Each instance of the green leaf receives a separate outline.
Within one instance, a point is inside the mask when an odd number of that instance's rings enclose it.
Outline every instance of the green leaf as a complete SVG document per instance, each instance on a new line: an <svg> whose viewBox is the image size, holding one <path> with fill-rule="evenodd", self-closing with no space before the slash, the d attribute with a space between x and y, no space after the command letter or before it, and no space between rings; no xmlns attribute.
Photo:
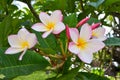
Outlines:
<svg viewBox="0 0 120 80"><path fill-rule="evenodd" d="M52 72L48 72L48 73L44 71L37 71L29 75L25 76L17 76L19 77L12 79L15 80L47 80L45 79L51 78L57 75L55 74L57 73Z"/></svg>
<svg viewBox="0 0 120 80"><path fill-rule="evenodd" d="M42 38L42 34L39 32L34 31L36 34L38 38L38 41L41 47L44 48L55 48L56 46L56 38L52 35L48 35L48 37L46 38Z"/></svg>
<svg viewBox="0 0 120 80"><path fill-rule="evenodd" d="M101 22L96 18L91 17L87 22L90 24Z"/></svg>
<svg viewBox="0 0 120 80"><path fill-rule="evenodd" d="M57 41L55 37L56 36L51 35L53 34L50 35L46 38L42 38L42 34L39 32L33 31L36 33L38 40L38 41L40 45L40 49L44 51L46 53L50 53L55 54L57 50L56 51L57 47Z"/></svg>
<svg viewBox="0 0 120 80"><path fill-rule="evenodd" d="M106 0L99 0L96 2L89 2L88 5L90 5L96 8L97 8Z"/></svg>
<svg viewBox="0 0 120 80"><path fill-rule="evenodd" d="M7 38L9 34L14 33L16 33L18 31L20 22L18 19L14 19L10 16L7 16L0 24L0 46L4 47L3 46L5 47L8 46Z"/></svg>
<svg viewBox="0 0 120 80"><path fill-rule="evenodd" d="M73 80L74 80L74 79L78 72L79 68L75 68L71 70L67 73L65 74L64 74L60 77L55 80L70 80L68 79Z"/></svg>
<svg viewBox="0 0 120 80"><path fill-rule="evenodd" d="M111 6L109 6L108 10L109 8L109 12L113 12L114 13L115 12L120 13L120 3L119 5L120 2L116 3Z"/></svg>
<svg viewBox="0 0 120 80"><path fill-rule="evenodd" d="M109 79L103 76L101 76L91 73L85 72L81 72L77 74L76 79L79 80L109 80Z"/></svg>
<svg viewBox="0 0 120 80"><path fill-rule="evenodd" d="M67 0L67 12L69 12L73 13L75 10L75 6L76 8L75 4L75 0Z"/></svg>
<svg viewBox="0 0 120 80"><path fill-rule="evenodd" d="M56 54L56 51L52 50L54 49L48 48L40 48L40 51L41 49L44 53L51 54Z"/></svg>
<svg viewBox="0 0 120 80"><path fill-rule="evenodd" d="M72 63L71 61L71 57L72 56L68 57L63 66L63 70L62 73L64 74L68 73L70 67Z"/></svg>
<svg viewBox="0 0 120 80"><path fill-rule="evenodd" d="M106 45L109 46L120 46L120 38L114 38L116 37L112 38L108 38L105 42Z"/></svg>
<svg viewBox="0 0 120 80"><path fill-rule="evenodd" d="M81 74L78 75L74 78L77 80L89 80L85 75Z"/></svg>
<svg viewBox="0 0 120 80"><path fill-rule="evenodd" d="M9 5L9 8L8 9L10 13L13 13L16 9L17 11L18 7L14 5Z"/></svg>
<svg viewBox="0 0 120 80"><path fill-rule="evenodd" d="M58 9L63 11L67 9L67 0L55 0L55 6L54 4L55 7L53 8Z"/></svg>
<svg viewBox="0 0 120 80"><path fill-rule="evenodd" d="M110 6L115 3L119 3L120 1L120 0L104 0L106 1L102 4L105 6Z"/></svg>
<svg viewBox="0 0 120 80"><path fill-rule="evenodd" d="M67 23L69 27L76 27L77 21L77 19L76 14L70 14L69 16L65 16L64 21L63 21L66 25Z"/></svg>
<svg viewBox="0 0 120 80"><path fill-rule="evenodd" d="M56 10L61 10L63 13L67 8L67 0L48 0L43 3L45 4L42 4L42 8L45 12L46 11L53 10L51 11ZM54 5L54 6L53 7L53 5Z"/></svg>
<svg viewBox="0 0 120 80"><path fill-rule="evenodd" d="M29 74L35 71L39 70L43 69L42 70L46 68L49 64L49 62L40 55L39 54L32 51L27 51L22 60L23 61L19 61L18 59L20 54L9 55L5 54L4 55L4 51L1 47L0 50L0 74L3 74L5 77L7 79L15 77L21 75Z"/></svg>

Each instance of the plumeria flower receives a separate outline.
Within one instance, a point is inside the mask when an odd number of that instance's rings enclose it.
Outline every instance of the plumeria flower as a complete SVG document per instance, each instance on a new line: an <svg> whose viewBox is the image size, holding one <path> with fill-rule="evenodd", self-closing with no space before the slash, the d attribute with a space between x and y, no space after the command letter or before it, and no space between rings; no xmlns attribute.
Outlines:
<svg viewBox="0 0 120 80"><path fill-rule="evenodd" d="M41 12L39 16L40 19L42 23L37 23L32 26L32 30L33 29L40 32L44 32L42 36L44 38L46 38L50 33L57 34L58 34L65 29L65 26L62 21L63 17L63 16L60 10L57 10L53 12L53 14L52 12L50 16L44 12Z"/></svg>
<svg viewBox="0 0 120 80"><path fill-rule="evenodd" d="M77 29L75 28L69 28L70 34L70 35L72 42L70 42L68 47L69 51L77 55L83 62L87 63L91 63L91 62L93 58L93 53L98 51L102 49L105 45L102 41L94 39L91 39L92 31L91 27L90 27L85 24L81 27L80 34L79 33Z"/></svg>
<svg viewBox="0 0 120 80"><path fill-rule="evenodd" d="M100 25L100 23L95 23L97 24L92 24L91 29L92 27L92 38L93 38L103 41L107 39L108 38L104 36L105 34L105 28L101 27L99 27Z"/></svg>
<svg viewBox="0 0 120 80"><path fill-rule="evenodd" d="M36 42L37 44L37 39L35 34L33 33L28 32L25 28L21 28L23 29L20 29L17 35L12 35L8 36L8 41L11 47L8 48L5 52L5 54L15 54L21 52L23 53L20 55L19 60L23 60L22 59L23 56L27 50L28 49L29 49L35 46Z"/></svg>

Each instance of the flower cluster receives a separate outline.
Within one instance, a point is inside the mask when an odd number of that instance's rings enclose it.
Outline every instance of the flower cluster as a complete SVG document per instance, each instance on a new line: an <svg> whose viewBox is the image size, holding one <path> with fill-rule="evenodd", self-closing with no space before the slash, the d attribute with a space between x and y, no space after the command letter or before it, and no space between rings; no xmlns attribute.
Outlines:
<svg viewBox="0 0 120 80"><path fill-rule="evenodd" d="M103 35L105 34L105 29L101 27L99 27L100 25L100 23L98 23L90 25L87 23L86 23L89 19L88 17L79 22L76 26L76 28L69 28L68 25L65 27L64 23L62 22L63 18L63 16L60 10L57 10L50 14L49 16L47 13L43 12L40 13L39 17L41 21L41 23L37 23L32 26L31 28L36 31L40 32L44 32L42 36L44 38L45 38L50 35L49 34L53 33L54 34L58 34L62 32L66 28L66 35L68 39L69 43L68 46L68 50L72 53L78 56L83 62L87 63L91 63L93 57L93 53L98 51L102 49L105 45L103 42L107 38ZM11 47L7 49L5 53L8 54L15 54L19 52L23 52L22 53L19 58L19 60L22 60L23 55L25 54L26 50L31 48L34 47L37 42L36 34L28 32L25 28L21 28L23 29L20 29L17 35L11 35L8 37L8 41ZM78 28L81 26L80 32L79 33Z"/></svg>

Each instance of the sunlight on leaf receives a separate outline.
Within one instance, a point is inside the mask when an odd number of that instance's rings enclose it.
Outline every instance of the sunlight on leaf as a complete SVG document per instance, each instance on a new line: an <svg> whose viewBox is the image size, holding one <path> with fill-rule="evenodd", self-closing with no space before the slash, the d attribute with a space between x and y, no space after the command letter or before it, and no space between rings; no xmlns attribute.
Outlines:
<svg viewBox="0 0 120 80"><path fill-rule="evenodd" d="M52 72L47 71L49 72L41 71L35 71L37 72L33 72L32 74L25 76L17 76L19 77L12 79L15 80L45 80L49 78L55 77L56 75L56 73Z"/></svg>

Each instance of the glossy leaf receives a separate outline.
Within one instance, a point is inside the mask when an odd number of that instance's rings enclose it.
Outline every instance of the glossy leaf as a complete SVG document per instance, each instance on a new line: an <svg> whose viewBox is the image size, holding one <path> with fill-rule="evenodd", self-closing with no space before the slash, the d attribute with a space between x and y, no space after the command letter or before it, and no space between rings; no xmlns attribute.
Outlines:
<svg viewBox="0 0 120 80"><path fill-rule="evenodd" d="M6 46L8 45L7 40L8 35L14 33L16 33L17 32L19 28L18 28L20 24L19 20L18 19L13 19L11 16L7 16L0 24L0 46L4 47L3 46L5 47ZM16 23L14 23L14 20L15 20Z"/></svg>
<svg viewBox="0 0 120 80"><path fill-rule="evenodd" d="M40 49L44 51L46 53L47 53L51 54L49 53L53 54L57 53L57 49L56 51L57 48L57 44L55 36L51 35L49 35L46 39L42 38L41 34L42 35L40 32L33 31L36 33L40 47Z"/></svg>
<svg viewBox="0 0 120 80"><path fill-rule="evenodd" d="M33 72L34 71L43 69L47 66L49 65L48 61L45 59L40 55L39 54L32 51L27 51L25 55L24 56L22 61L19 61L18 58L20 54L19 52L19 54L11 55L4 54L4 50L0 48L0 66L1 64L0 69L0 74L3 74L5 77L7 79L15 77L21 75L29 74Z"/></svg>
<svg viewBox="0 0 120 80"><path fill-rule="evenodd" d="M76 14L72 14L70 15L65 17L64 19L64 23L65 23L70 27L75 27L77 23L77 19Z"/></svg>
<svg viewBox="0 0 120 80"><path fill-rule="evenodd" d="M103 76L96 75L96 74L84 72L81 72L77 74L76 79L79 80L109 80L109 79Z"/></svg>
<svg viewBox="0 0 120 80"><path fill-rule="evenodd" d="M104 4L103 2L104 6L109 6L115 3L116 3L120 2L120 0L105 0Z"/></svg>
<svg viewBox="0 0 120 80"><path fill-rule="evenodd" d="M72 64L71 60L71 56L69 57L68 58L65 62L63 66L63 72L62 70L63 75L69 72L69 69Z"/></svg>
<svg viewBox="0 0 120 80"><path fill-rule="evenodd" d="M112 38L108 38L105 42L106 45L109 46L120 46L120 38L114 38L116 37Z"/></svg>
<svg viewBox="0 0 120 80"><path fill-rule="evenodd" d="M96 23L101 22L96 18L91 17L87 22L92 25L94 23Z"/></svg>
<svg viewBox="0 0 120 80"><path fill-rule="evenodd" d="M56 79L59 80L70 80L68 79L73 80L74 80L74 79L78 72L79 68L76 68L69 71L69 72L65 74L58 78Z"/></svg>
<svg viewBox="0 0 120 80"><path fill-rule="evenodd" d="M49 78L51 78L57 75L55 74L57 73L51 72L47 71L49 72L45 71L47 72L43 71L35 71L37 72L33 72L32 74L25 76L17 76L19 77L12 79L15 80L45 80Z"/></svg>

